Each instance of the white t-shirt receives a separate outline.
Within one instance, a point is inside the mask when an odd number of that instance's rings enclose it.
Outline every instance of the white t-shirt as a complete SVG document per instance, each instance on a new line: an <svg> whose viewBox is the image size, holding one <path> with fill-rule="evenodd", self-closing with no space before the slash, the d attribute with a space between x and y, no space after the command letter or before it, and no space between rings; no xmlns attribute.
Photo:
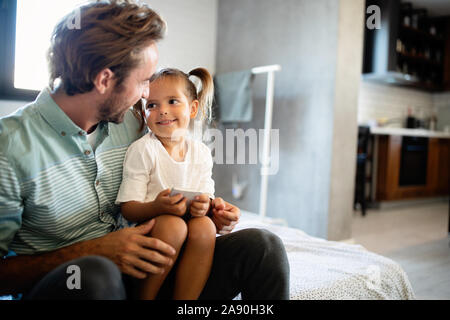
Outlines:
<svg viewBox="0 0 450 320"><path fill-rule="evenodd" d="M212 179L212 172L213 162L210 149L202 142L191 139L187 139L187 151L183 162L178 162L171 158L168 152L154 134L150 132L133 143L128 149L124 160L122 181L115 204L131 201L149 202L154 200L159 193L165 189L172 188L205 193L214 199L214 182Z"/></svg>
<svg viewBox="0 0 450 320"><path fill-rule="evenodd" d="M99 125L97 125L97 126L94 130L94 131L89 134L87 134L87 138L88 142L91 146L94 151L95 152L97 145L97 139L99 132L99 128L98 130Z"/></svg>

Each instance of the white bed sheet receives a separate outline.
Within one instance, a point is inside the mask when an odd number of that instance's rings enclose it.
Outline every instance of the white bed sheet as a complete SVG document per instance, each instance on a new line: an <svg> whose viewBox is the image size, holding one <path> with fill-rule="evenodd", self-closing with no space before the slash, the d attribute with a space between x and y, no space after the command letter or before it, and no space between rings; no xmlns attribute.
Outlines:
<svg viewBox="0 0 450 320"><path fill-rule="evenodd" d="M361 299L365 300L380 299L414 299L415 295L405 272L396 262L380 255L370 252L360 245L356 245L326 240L310 236L298 229L275 225L256 219L254 215L243 212L239 223L235 226L235 231L247 228L261 228L269 230L280 237L285 246L290 266L290 299L295 300L312 299L316 300L321 299L333 300L338 299Z"/></svg>

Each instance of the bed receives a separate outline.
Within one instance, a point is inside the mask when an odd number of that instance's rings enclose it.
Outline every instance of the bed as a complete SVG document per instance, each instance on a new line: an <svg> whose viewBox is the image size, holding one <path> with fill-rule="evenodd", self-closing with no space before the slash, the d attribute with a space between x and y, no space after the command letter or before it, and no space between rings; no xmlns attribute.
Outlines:
<svg viewBox="0 0 450 320"><path fill-rule="evenodd" d="M256 215L243 211L240 222L236 226L234 231L249 228L264 228L278 235L284 243L287 253L290 266L290 300L320 300L355 299L372 300L387 299L392 300L403 299L416 299L413 290L406 274L400 266L392 260L371 252L359 245L330 241L310 236L301 230L271 223L261 220Z"/></svg>
<svg viewBox="0 0 450 320"><path fill-rule="evenodd" d="M319 300L358 299L368 300L379 299L414 299L415 295L406 274L400 266L392 260L366 250L362 246L326 240L310 236L300 230L260 220L257 215L243 211L240 221L236 226L233 232L247 228L261 228L269 230L279 236L285 245L290 266L290 300ZM11 297L0 297L0 300L11 299ZM236 299L240 299L239 295Z"/></svg>

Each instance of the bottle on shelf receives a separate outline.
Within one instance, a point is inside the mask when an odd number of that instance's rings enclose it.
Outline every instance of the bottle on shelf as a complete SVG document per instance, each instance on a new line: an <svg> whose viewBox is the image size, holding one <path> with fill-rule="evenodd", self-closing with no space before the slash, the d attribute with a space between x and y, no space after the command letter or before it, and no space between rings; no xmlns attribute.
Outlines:
<svg viewBox="0 0 450 320"><path fill-rule="evenodd" d="M419 25L419 14L418 10L412 10L411 17L411 27L415 29L418 29Z"/></svg>
<svg viewBox="0 0 450 320"><path fill-rule="evenodd" d="M433 130L432 131L436 130L437 121L437 117L435 113L436 112L433 112L429 120L429 130Z"/></svg>
<svg viewBox="0 0 450 320"><path fill-rule="evenodd" d="M402 65L402 73L406 75L407 74L409 74L409 67L407 62L405 60Z"/></svg>
<svg viewBox="0 0 450 320"><path fill-rule="evenodd" d="M401 4L402 23L405 26L411 26L411 18L412 4L408 2L405 2Z"/></svg>
<svg viewBox="0 0 450 320"><path fill-rule="evenodd" d="M427 44L425 44L424 55L425 58L427 59L431 59L431 50L429 45Z"/></svg>
<svg viewBox="0 0 450 320"><path fill-rule="evenodd" d="M402 53L403 51L403 43L401 39L397 39L396 44L396 52L398 53Z"/></svg>
<svg viewBox="0 0 450 320"><path fill-rule="evenodd" d="M427 31L428 13L426 9L419 9L417 10L418 18L418 29L424 32L426 32Z"/></svg>
<svg viewBox="0 0 450 320"><path fill-rule="evenodd" d="M437 34L435 25L432 23L431 25L430 23L429 29L429 33L434 36L436 36L436 34Z"/></svg>
<svg viewBox="0 0 450 320"><path fill-rule="evenodd" d="M412 108L410 107L408 107L408 111L406 121L406 128L416 128L416 119L413 114Z"/></svg>

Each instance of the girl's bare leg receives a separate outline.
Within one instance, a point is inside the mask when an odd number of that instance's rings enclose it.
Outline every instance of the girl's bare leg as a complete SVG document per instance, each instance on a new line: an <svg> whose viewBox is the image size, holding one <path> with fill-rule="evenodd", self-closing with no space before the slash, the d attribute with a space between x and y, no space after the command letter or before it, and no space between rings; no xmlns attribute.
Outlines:
<svg viewBox="0 0 450 320"><path fill-rule="evenodd" d="M174 258L175 261L186 238L187 234L187 226L184 220L179 217L171 215L162 215L155 218L156 222L152 230L149 235L165 242L172 246L176 251ZM147 278L143 280L138 280L137 287L137 295L140 300L151 300L155 299L165 279L171 268L168 266L162 274L149 274Z"/></svg>
<svg viewBox="0 0 450 320"><path fill-rule="evenodd" d="M191 300L198 299L204 287L209 276L212 264L216 237L216 227L209 217L204 216L202 217L194 217L188 221L188 233L185 248L179 262L176 272L174 295L174 299L179 300Z"/></svg>

